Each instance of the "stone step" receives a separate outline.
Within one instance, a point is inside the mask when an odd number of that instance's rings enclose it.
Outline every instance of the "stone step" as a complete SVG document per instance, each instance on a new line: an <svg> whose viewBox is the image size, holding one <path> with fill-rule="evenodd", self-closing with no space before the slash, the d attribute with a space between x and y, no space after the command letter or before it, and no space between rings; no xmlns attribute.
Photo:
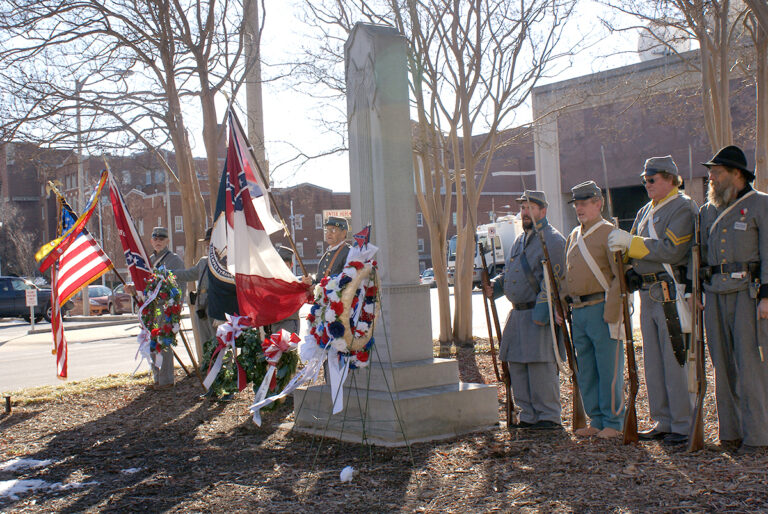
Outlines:
<svg viewBox="0 0 768 514"><path fill-rule="evenodd" d="M320 385L297 389L294 395L295 431L335 438L351 442L363 442L383 446L403 446L407 443L449 438L470 432L488 430L498 425L498 405L496 387L491 385L468 383L456 383L395 392L368 390L357 381L357 387L352 387L349 380L344 395L345 410L335 415L331 415L331 398L329 385Z"/></svg>

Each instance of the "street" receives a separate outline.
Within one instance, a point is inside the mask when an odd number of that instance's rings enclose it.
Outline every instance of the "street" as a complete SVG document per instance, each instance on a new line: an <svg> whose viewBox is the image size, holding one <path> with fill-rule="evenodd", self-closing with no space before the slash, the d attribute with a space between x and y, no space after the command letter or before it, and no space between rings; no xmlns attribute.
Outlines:
<svg viewBox="0 0 768 514"><path fill-rule="evenodd" d="M68 380L82 380L90 377L133 372L138 365L140 371L147 371L148 365L135 360L137 348L136 338L139 332L138 319L127 316L124 324L81 329L73 328L100 324L98 316L91 322L65 321L65 336L68 342ZM51 352L53 345L51 331L28 335L30 325L21 320L3 318L0 322L0 392L10 392L29 387L60 384L64 381L57 378L55 371L55 357ZM488 335L480 291L475 291L472 296L473 314L473 335L487 339ZM437 308L437 291L434 287L430 290L432 310L432 326L433 340L439 337L439 314ZM510 307L509 301L503 297L496 300L500 321L503 325ZM185 364L190 364L190 360L181 341L175 350ZM639 328L638 309L634 309L633 326ZM36 329L50 329L50 324L44 322L36 324ZM308 304L301 311L302 319L309 312ZM183 325L186 329L191 328L189 320L184 318ZM306 326L302 321L302 334ZM190 345L192 335L190 330Z"/></svg>

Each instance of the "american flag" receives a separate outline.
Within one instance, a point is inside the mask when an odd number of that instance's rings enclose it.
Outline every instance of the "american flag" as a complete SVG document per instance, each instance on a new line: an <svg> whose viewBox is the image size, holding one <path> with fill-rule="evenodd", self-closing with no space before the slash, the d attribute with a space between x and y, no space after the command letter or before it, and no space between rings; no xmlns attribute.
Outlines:
<svg viewBox="0 0 768 514"><path fill-rule="evenodd" d="M52 311L51 322L54 344L56 352L57 374L60 378L67 378L67 344L63 328L60 306L64 304L81 289L100 277L109 270L113 268L113 264L87 230L84 227L74 241L60 257L52 269ZM65 233L77 222L77 216L63 198L59 198L62 216L60 233ZM84 295L84 302L88 302L87 295Z"/></svg>
<svg viewBox="0 0 768 514"><path fill-rule="evenodd" d="M74 241L61 256L58 261L57 282L57 294L61 306L65 303L81 289L97 279L113 268L113 264L99 245L84 227ZM69 205L62 199L62 233L65 233L76 222L77 218Z"/></svg>

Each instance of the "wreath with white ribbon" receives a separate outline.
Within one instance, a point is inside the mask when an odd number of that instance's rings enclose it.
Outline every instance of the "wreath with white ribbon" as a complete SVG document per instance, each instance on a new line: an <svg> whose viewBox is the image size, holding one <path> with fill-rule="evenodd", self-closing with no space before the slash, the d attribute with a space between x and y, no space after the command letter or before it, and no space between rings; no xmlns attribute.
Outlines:
<svg viewBox="0 0 768 514"><path fill-rule="evenodd" d="M315 299L307 318L309 326L308 333L298 346L299 356L305 366L278 395L258 400L250 409L257 424L261 424L260 409L274 401L290 394L298 387L316 380L324 362L328 361L328 378L330 383L334 415L343 409L343 386L350 369L364 368L370 365L370 353L374 343L373 335L375 319L379 311L379 304L377 264L373 256L379 248L366 243L362 248L356 245L349 252L345 266L340 274L323 278L315 289Z"/></svg>

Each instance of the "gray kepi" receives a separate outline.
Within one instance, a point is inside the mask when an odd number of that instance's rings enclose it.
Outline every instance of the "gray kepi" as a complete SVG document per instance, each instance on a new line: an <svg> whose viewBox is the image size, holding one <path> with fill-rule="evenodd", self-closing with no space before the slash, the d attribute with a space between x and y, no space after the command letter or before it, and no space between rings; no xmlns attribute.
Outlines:
<svg viewBox="0 0 768 514"><path fill-rule="evenodd" d="M572 199L567 203L572 203L579 200L586 200L592 198L602 198L602 192L598 185L593 181L590 180L576 185L571 189Z"/></svg>
<svg viewBox="0 0 768 514"><path fill-rule="evenodd" d="M645 161L643 172L641 173L641 177L647 177L652 176L658 173L666 173L672 175L679 175L678 169L671 155L659 157L651 157Z"/></svg>
<svg viewBox="0 0 768 514"><path fill-rule="evenodd" d="M541 207L546 208L548 205L544 191L525 190L521 197L517 198L517 201L520 203L528 202L529 201L535 203Z"/></svg>

